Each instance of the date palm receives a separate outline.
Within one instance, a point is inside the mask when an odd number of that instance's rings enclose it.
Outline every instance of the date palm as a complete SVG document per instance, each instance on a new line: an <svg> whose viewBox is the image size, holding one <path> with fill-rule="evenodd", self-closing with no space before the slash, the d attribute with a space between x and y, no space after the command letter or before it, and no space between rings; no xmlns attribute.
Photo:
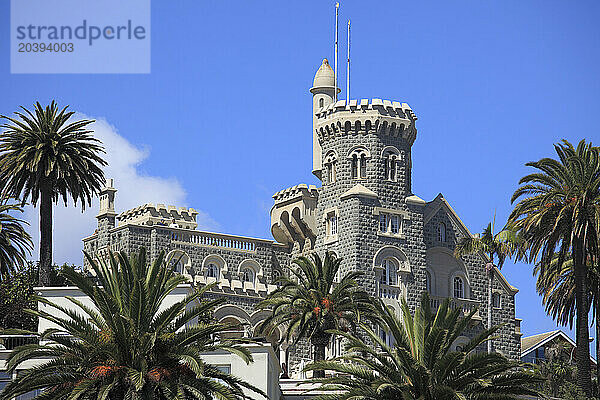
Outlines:
<svg viewBox="0 0 600 400"><path fill-rule="evenodd" d="M554 146L559 159L546 158L525 164L538 170L522 178L519 182L520 186L512 196L511 202L518 201L509 217L509 224L517 229L523 240L521 248L527 253L522 257L530 262L539 263L541 273L550 266L556 255L559 266L571 257L573 261L573 271L575 287L577 363L577 377L578 385L589 397L591 393L591 380L588 337L589 286L586 260L589 255L596 256L598 252L598 226L600 226L600 149L583 140L575 147L565 140Z"/></svg>
<svg viewBox="0 0 600 400"><path fill-rule="evenodd" d="M303 339L308 339L313 347L313 359L316 361L325 359L325 349L331 338L330 329L354 329L361 315L370 308L369 296L357 285L356 279L360 276L360 272L351 272L343 276L339 282L335 282L342 260L336 257L333 253L327 252L323 261L317 254L313 254L312 260L306 257L299 257L292 262L297 268L291 268L292 277L283 276L278 283L282 285L256 306L261 310L270 310L271 312L258 327L259 331L270 334L279 326L286 326L285 340L296 344ZM323 372L317 371L317 376Z"/></svg>
<svg viewBox="0 0 600 400"><path fill-rule="evenodd" d="M28 369L0 393L0 400L8 400L34 390L43 390L40 399L165 399L244 399L244 388L263 394L251 385L206 363L201 353L219 350L224 350L238 355L248 363L252 360L249 351L241 345L242 339L223 339L230 326L213 320L213 311L223 300L204 300L203 295L211 286L198 290L190 286L190 291L186 297L172 304L165 304L165 299L180 285L186 283L186 278L176 273L163 262L163 253L150 266L142 249L138 254L110 253L110 263L98 263L86 255L98 279L97 284L87 277L71 269L63 272L67 279L89 298L93 306L89 306L76 297L66 297L72 306L60 306L42 298L37 300L45 306L30 312L55 324L57 328L39 334L40 343L20 346L10 354L6 365L9 371L19 370L36 358L37 365Z"/></svg>
<svg viewBox="0 0 600 400"><path fill-rule="evenodd" d="M4 197L21 198L23 206L28 199L35 207L39 200L40 227L40 284L44 285L48 284L48 275L52 262L52 205L61 199L66 203L70 197L76 205L79 200L83 209L90 204L104 182L104 175L101 167L107 165L100 155L104 150L99 140L93 137L92 132L87 126L94 121L84 119L71 121L74 112L67 110L67 106L60 110L53 100L50 105L44 107L39 103L35 104L33 112L21 107L22 112L15 112L16 117L0 116L6 123L0 125L4 130L0 136L0 186Z"/></svg>
<svg viewBox="0 0 600 400"><path fill-rule="evenodd" d="M489 261L486 265L487 276L488 280L487 313L487 327L492 328L492 287L495 267L501 269L507 257L513 254L517 247L518 241L515 232L509 229L504 229L497 233L494 232L495 222L495 215L492 223L489 223L482 233L477 236L467 236L462 238L457 244L454 251L455 257L459 258L466 255L477 254L481 253L485 254ZM492 351L491 347L492 341L487 341L488 352ZM495 264L496 258L498 262Z"/></svg>
<svg viewBox="0 0 600 400"><path fill-rule="evenodd" d="M523 395L536 395L536 391L529 387L538 380L514 363L497 353L477 352L495 333L499 327L484 330L469 341L460 350L453 350L456 340L470 328L475 310L461 318L461 309L451 309L447 298L434 315L431 310L429 297L425 292L418 307L412 315L406 302L402 300L401 317L385 306L381 300L374 300L375 311L380 319L378 329L386 332L394 344L390 345L368 324L360 324L362 334L358 336L344 332L335 332L344 337L347 343L345 355L331 360L316 362L307 366L307 370L327 370L334 373L331 377L314 379L313 382L323 384L317 390L327 392L316 398L320 400L380 400L413 399L430 400L461 399L516 399Z"/></svg>
<svg viewBox="0 0 600 400"><path fill-rule="evenodd" d="M26 231L24 226L28 223L10 214L14 212L23 212L22 208L17 204L6 203L0 205L0 282L8 278L9 274L17 268L26 266L27 259L27 255L30 254L33 247L31 237Z"/></svg>

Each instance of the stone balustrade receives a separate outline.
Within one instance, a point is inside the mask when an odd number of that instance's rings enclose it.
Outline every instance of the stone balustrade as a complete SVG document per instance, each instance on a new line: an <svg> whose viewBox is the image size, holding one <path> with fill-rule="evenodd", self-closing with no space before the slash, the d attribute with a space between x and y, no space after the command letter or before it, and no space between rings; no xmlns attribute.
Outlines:
<svg viewBox="0 0 600 400"><path fill-rule="evenodd" d="M195 231L178 229L171 229L171 240L175 242L179 242L196 245L210 247L214 247L251 252L255 252L257 247L257 243L261 240L231 235L216 233Z"/></svg>
<svg viewBox="0 0 600 400"><path fill-rule="evenodd" d="M449 298L449 305L451 309L461 309L463 315L465 315L476 309L480 306L480 302L476 300L466 299L453 298ZM432 311L436 311L446 298L437 296L430 296L430 302ZM475 319L481 319L478 310L473 317Z"/></svg>

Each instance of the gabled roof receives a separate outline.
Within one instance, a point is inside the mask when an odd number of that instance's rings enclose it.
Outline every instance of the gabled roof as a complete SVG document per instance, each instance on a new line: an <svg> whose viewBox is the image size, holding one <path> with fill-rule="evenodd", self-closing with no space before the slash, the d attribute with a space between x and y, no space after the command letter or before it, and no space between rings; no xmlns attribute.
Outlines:
<svg viewBox="0 0 600 400"><path fill-rule="evenodd" d="M448 214L456 223L463 233L465 235L473 236L467 227L462 221L458 215L441 193L439 193L434 200L427 203L424 212L424 225L426 225L437 212L442 208L444 208ZM516 287L512 286L506 279L498 268L494 267L495 276L505 287L510 293L515 294L519 291ZM490 261L484 253L479 253L486 263Z"/></svg>
<svg viewBox="0 0 600 400"><path fill-rule="evenodd" d="M570 338L559 330L552 331L521 338L521 356L525 355L551 340L562 334L567 341L575 347L575 344Z"/></svg>
<svg viewBox="0 0 600 400"><path fill-rule="evenodd" d="M552 331L521 338L521 357L522 357L530 353L536 349L560 337L570 344L574 348L576 348L576 343L566 334L560 330ZM591 361L596 365L596 360L590 356Z"/></svg>

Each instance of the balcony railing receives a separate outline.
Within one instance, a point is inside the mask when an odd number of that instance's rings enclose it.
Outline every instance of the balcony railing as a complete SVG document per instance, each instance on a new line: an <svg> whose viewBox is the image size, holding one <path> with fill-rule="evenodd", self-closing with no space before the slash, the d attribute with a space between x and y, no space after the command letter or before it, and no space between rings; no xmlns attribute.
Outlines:
<svg viewBox="0 0 600 400"><path fill-rule="evenodd" d="M396 286L392 286L384 284L378 283L378 288L379 296L380 298L391 299L400 300L401 296L401 292L400 288Z"/></svg>
<svg viewBox="0 0 600 400"><path fill-rule="evenodd" d="M455 298L449 298L449 307L452 309L461 309L464 316L480 306L480 302L476 300ZM446 298L437 296L430 296L430 301L431 307L433 311L437 310ZM474 315L474 319L481 319L478 311Z"/></svg>
<svg viewBox="0 0 600 400"><path fill-rule="evenodd" d="M203 246L216 247L251 252L255 252L257 247L257 239L253 239L230 235L206 232L202 232L187 230L173 230L171 233L171 240L175 241Z"/></svg>
<svg viewBox="0 0 600 400"><path fill-rule="evenodd" d="M31 344L38 343L38 337L34 335L0 335L0 351L12 350L20 346L27 344Z"/></svg>

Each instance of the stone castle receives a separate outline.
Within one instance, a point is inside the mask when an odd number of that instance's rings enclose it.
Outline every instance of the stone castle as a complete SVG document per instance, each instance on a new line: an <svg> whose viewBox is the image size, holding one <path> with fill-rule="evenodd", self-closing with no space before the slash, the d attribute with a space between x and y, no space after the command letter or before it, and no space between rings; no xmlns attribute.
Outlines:
<svg viewBox="0 0 600 400"><path fill-rule="evenodd" d="M411 308L415 307L424 291L430 292L432 307L437 307L444 298L451 298L451 305L468 312L477 307L476 322L470 327L469 337L482 330L491 311L493 324L503 324L498 338L493 341L493 349L516 361L520 354L520 320L515 318L515 296L517 289L510 285L498 270L494 270L492 311L487 308L486 259L481 254L455 259L453 250L458 240L471 233L441 194L428 203L412 193L411 184L411 148L417 136L416 116L407 103L378 99L336 100L337 89L333 70L325 59L315 75L311 91L313 98L313 173L321 182L321 187L300 184L275 193L271 216L271 231L275 241L197 230L196 210L156 204L146 204L119 214L114 209L116 190L111 179L101 194L97 231L83 240L85 252L102 257L110 250L131 252L145 246L152 260L164 251L177 270L199 285L218 281L210 296L225 296L229 301L216 312L217 319L241 322L240 329L231 334L253 336L253 329L265 315L254 311L254 305L277 287L273 284L297 256L331 251L343 259L341 274L358 269L363 273L361 285L372 294L380 297L398 312L400 299L405 298ZM288 366L291 376L299 376L301 367L310 357L310 346L301 343L294 350L275 335L267 339L278 349L279 361ZM329 356L338 354L342 345L334 339L328 348ZM461 346L468 338L458 338L455 346Z"/></svg>

